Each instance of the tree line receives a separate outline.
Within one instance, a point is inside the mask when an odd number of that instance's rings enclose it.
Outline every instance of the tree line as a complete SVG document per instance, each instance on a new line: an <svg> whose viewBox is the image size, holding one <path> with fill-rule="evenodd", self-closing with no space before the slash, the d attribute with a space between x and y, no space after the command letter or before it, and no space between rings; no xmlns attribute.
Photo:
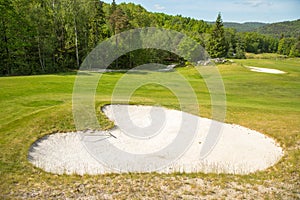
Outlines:
<svg viewBox="0 0 300 200"><path fill-rule="evenodd" d="M300 44L300 38L288 38L283 36L279 38L255 33L240 33L228 28L224 28L220 13L214 25L210 25L204 21L178 15L173 16L162 13L150 13L140 5L122 3L118 5L114 0L109 4L96 0L0 0L0 75L23 75L49 73L54 73L69 70L76 70L91 50L101 42L114 35L133 28L150 27L158 27L175 30L184 33L192 38L204 47L212 57L245 58L245 52L260 53L279 53L291 56L299 56ZM112 64L110 68L128 68L152 61L165 63L183 61L172 53L153 49L135 51L123 56Z"/></svg>

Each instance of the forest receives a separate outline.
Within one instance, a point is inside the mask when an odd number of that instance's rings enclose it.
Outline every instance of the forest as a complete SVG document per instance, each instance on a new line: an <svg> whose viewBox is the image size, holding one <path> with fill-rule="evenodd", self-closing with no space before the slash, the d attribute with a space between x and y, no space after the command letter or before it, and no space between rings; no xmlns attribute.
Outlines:
<svg viewBox="0 0 300 200"><path fill-rule="evenodd" d="M156 27L174 30L181 32L192 38L205 48L212 58L224 57L229 58L245 58L245 52L254 53L277 53L288 56L295 57L300 57L300 34L282 35L263 34L256 32L238 32L233 28L225 28L220 14L216 13L216 22L213 24L180 15L173 16L162 13L150 13L140 5L136 5L132 3L124 3L118 4L113 0L110 5L101 1L87 0L0 0L0 68L0 76L54 73L78 69L85 58L98 44L114 35L130 29L145 27ZM172 53L148 48L147 52L139 50L123 56L109 67L114 68L130 68L154 60L161 63L178 61L183 60Z"/></svg>

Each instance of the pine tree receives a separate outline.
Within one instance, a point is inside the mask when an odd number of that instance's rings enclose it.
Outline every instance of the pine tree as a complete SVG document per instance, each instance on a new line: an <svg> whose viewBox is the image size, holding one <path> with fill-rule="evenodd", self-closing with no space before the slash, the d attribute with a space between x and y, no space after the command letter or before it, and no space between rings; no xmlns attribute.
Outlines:
<svg viewBox="0 0 300 200"><path fill-rule="evenodd" d="M224 32L224 26L221 18L221 14L219 13L216 21L212 31L211 37L209 41L208 47L208 51L211 57L214 58L218 58L225 57L227 52L225 39Z"/></svg>

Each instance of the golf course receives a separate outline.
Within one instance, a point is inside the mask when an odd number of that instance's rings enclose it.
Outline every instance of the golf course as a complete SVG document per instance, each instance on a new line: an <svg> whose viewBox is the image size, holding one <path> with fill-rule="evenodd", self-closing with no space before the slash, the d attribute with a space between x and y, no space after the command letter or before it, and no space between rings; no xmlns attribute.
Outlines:
<svg viewBox="0 0 300 200"><path fill-rule="evenodd" d="M229 62L216 65L222 78L226 94L226 123L239 125L259 132L273 139L283 150L283 156L276 164L264 170L242 175L226 173L144 173L112 173L95 175L57 174L46 172L30 163L28 159L28 153L32 144L45 136L57 133L63 133L76 131L72 110L72 95L77 72L71 72L41 75L0 77L0 100L1 104L0 125L0 199L30 198L37 199L64 199L68 198L85 199L182 199L192 199L196 196L211 199L227 198L232 199L296 199L300 197L300 58L284 58L275 56L271 58L233 59ZM196 110L193 106L185 107L185 112L198 116L212 119L212 104L210 94L203 78L194 66L176 67L173 72L162 72L171 78L173 73L179 73L188 81L196 95L199 106ZM144 77L145 73L106 72L108 73L91 73L87 76L101 76L95 96L95 101L98 120L103 130L111 129L115 125L100 111L103 106L110 104L115 87L118 82L125 74L133 79ZM130 98L130 105L158 106L176 110L180 110L180 103L175 95L168 88L155 84L149 84L139 87ZM278 70L285 72L280 74L251 71L249 66L254 67ZM120 104L129 103L119 99ZM180 90L181 85L175 86Z"/></svg>

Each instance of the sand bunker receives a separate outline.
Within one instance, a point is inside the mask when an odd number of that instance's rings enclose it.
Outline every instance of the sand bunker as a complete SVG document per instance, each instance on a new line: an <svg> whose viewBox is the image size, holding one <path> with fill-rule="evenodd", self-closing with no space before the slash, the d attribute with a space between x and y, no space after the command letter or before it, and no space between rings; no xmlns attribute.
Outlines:
<svg viewBox="0 0 300 200"><path fill-rule="evenodd" d="M127 172L149 172L153 171L166 173L179 172L192 172L245 174L265 169L273 165L282 157L283 153L282 149L271 139L260 133L241 126L228 124L223 124L221 135L212 151L204 158L200 158L200 153L209 132L209 128L213 121L179 111L167 109L159 107L143 106L111 105L103 107L104 113L114 122L116 126L113 130L107 131L90 131L71 133L59 133L46 136L33 144L29 151L28 158L30 162L48 172L60 174L64 173L69 174L97 174ZM163 151L165 147L173 143L178 134L178 130L182 128L180 122L186 114L188 120L197 120L198 126L194 139L191 144L184 153L175 158L172 152ZM155 170L147 166L148 161L153 158L153 154L159 161L170 161L170 164L159 169ZM122 170L113 168L99 158L107 158L122 165ZM111 147L113 146L125 155L133 155L140 156L141 160L137 162L129 157L118 155ZM151 126L157 122L159 123L164 118L161 128ZM182 134L189 134L189 127L184 127ZM142 131L142 135L137 134ZM118 114L115 115L116 110Z"/></svg>
<svg viewBox="0 0 300 200"><path fill-rule="evenodd" d="M265 73L278 74L285 74L286 72L280 70L267 68L262 68L250 66L245 66L248 68L252 71L257 72Z"/></svg>

